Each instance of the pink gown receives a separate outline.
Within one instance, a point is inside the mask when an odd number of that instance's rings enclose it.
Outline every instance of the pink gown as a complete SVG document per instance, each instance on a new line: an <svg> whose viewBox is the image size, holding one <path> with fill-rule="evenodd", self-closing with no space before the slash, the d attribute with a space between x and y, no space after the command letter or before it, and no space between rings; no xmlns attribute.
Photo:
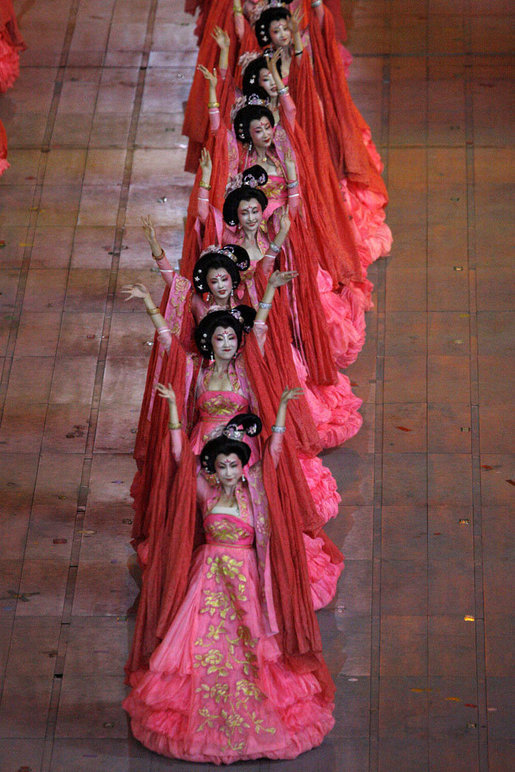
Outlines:
<svg viewBox="0 0 515 772"><path fill-rule="evenodd" d="M195 553L187 595L165 636L151 657L148 672L135 674L133 689L122 705L130 715L133 735L147 747L162 755L193 761L219 764L255 758L292 758L320 744L334 724L333 705L322 697L318 680L313 675L293 672L283 660L273 632L275 621L264 599L267 591L254 543L256 534L265 527L261 516L255 516L247 486L240 483L236 492L237 506L229 510L216 506L219 494L201 475L197 486L198 498L202 511L206 543Z"/></svg>

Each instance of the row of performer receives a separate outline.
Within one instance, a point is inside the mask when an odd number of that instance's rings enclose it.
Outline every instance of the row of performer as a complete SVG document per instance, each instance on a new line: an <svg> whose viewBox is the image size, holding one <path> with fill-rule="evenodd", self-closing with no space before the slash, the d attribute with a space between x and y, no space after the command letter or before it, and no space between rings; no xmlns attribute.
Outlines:
<svg viewBox="0 0 515 772"><path fill-rule="evenodd" d="M290 759L320 744L332 728L335 688L323 656L320 632L315 612L333 600L344 557L324 531L324 524L338 515L339 495L335 480L319 457L321 450L337 447L356 434L361 425L360 404L344 371L362 350L372 289L367 266L391 250L391 233L384 220L388 196L381 174L382 164L368 127L351 98L346 77L353 58L341 43L345 33L338 0L186 0L186 11L197 15L198 61L186 107L183 132L189 139L185 168L196 175L186 216L182 256L165 254L150 216L142 217L143 230L165 287L158 303L142 282L124 287L125 300L143 302L155 329L135 445L137 469L131 490L134 506L132 541L139 567L140 581L133 640L125 671L130 690L124 702L134 736L147 747L169 757L219 764L257 758ZM18 56L24 48L10 0L0 0L0 92L10 88L18 74ZM5 132L0 122L0 174L8 168Z"/></svg>
<svg viewBox="0 0 515 772"><path fill-rule="evenodd" d="M351 58L339 39L343 24L322 1L205 0L186 4L197 15L198 62L186 108L183 132L189 137L185 168L196 175L185 220L184 242L179 270L173 268L178 256L165 254L150 216L142 217L143 229L165 288L158 304L142 282L124 287L126 300L143 302L155 329L135 447L137 470L131 491L135 513L132 537L142 575L134 635L126 670L130 691L124 702L134 736L147 747L165 756L218 764L257 758L290 759L320 744L333 726L334 686L323 657L320 632L315 612L333 599L344 556L322 529L337 514L340 498L334 478L318 456L322 450L339 446L361 428L360 404L343 369L355 361L365 341L365 313L372 306L367 267L390 250L391 234L385 222L386 191L381 175L382 165L368 128L350 97L346 76Z"/></svg>

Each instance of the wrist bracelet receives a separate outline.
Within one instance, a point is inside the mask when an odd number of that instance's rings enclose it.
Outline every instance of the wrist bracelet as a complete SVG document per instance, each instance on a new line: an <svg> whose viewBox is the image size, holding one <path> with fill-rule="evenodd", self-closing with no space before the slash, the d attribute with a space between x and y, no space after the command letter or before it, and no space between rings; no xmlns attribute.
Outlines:
<svg viewBox="0 0 515 772"><path fill-rule="evenodd" d="M301 195L298 192L296 193L289 193L288 198L298 197Z"/></svg>
<svg viewBox="0 0 515 772"><path fill-rule="evenodd" d="M211 109L216 109L220 106L218 102L208 102L208 108Z"/></svg>
<svg viewBox="0 0 515 772"><path fill-rule="evenodd" d="M311 3L311 7L314 8L318 7L322 4L322 0L313 0Z"/></svg>
<svg viewBox="0 0 515 772"><path fill-rule="evenodd" d="M292 189L296 188L299 184L299 180L295 180L287 183L287 187L289 190Z"/></svg>
<svg viewBox="0 0 515 772"><path fill-rule="evenodd" d="M259 303L259 308L262 309L268 310L272 308L272 303L269 303L261 301Z"/></svg>
<svg viewBox="0 0 515 772"><path fill-rule="evenodd" d="M303 54L303 50L299 51L294 51L294 55L297 56L301 56Z"/></svg>
<svg viewBox="0 0 515 772"><path fill-rule="evenodd" d="M198 186L208 191L211 190L211 184L209 183L205 183L201 181Z"/></svg>
<svg viewBox="0 0 515 772"><path fill-rule="evenodd" d="M274 425L271 427L271 431L275 433L279 433L282 434L286 432L286 427L284 426L280 426Z"/></svg>
<svg viewBox="0 0 515 772"><path fill-rule="evenodd" d="M278 90L278 95L281 96L285 95L289 93L289 89L288 86L285 86Z"/></svg>
<svg viewBox="0 0 515 772"><path fill-rule="evenodd" d="M269 246L270 251L274 254L278 254L279 253L281 248L273 241L272 241Z"/></svg>
<svg viewBox="0 0 515 772"><path fill-rule="evenodd" d="M160 309L154 306L153 308L147 308L146 311L148 315L152 316L160 313Z"/></svg>
<svg viewBox="0 0 515 772"><path fill-rule="evenodd" d="M161 253L158 255L154 255L156 254L152 253L155 260L158 261L162 260L165 256L165 254L164 250L161 250Z"/></svg>
<svg viewBox="0 0 515 772"><path fill-rule="evenodd" d="M182 422L174 423L171 421L169 421L168 425L169 429L174 430L181 429L182 427Z"/></svg>
<svg viewBox="0 0 515 772"><path fill-rule="evenodd" d="M233 9L233 13L236 15L243 15L243 12L241 8L238 8L234 7Z"/></svg>

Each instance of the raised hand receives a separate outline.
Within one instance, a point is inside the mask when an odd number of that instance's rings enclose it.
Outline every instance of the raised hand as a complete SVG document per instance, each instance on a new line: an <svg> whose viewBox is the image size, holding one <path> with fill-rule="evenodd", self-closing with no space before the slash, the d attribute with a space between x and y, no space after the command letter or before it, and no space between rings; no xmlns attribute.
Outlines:
<svg viewBox="0 0 515 772"><path fill-rule="evenodd" d="M214 67L212 72L202 64L198 64L197 68L203 75L206 80L210 83L210 85L216 88L218 80L217 74L216 72L216 68Z"/></svg>
<svg viewBox="0 0 515 772"><path fill-rule="evenodd" d="M277 64L281 57L281 49L276 49L271 56L266 57L267 66L269 70L275 78L276 73L278 76L278 69Z"/></svg>
<svg viewBox="0 0 515 772"><path fill-rule="evenodd" d="M167 387L164 384L158 383L156 387L156 391L159 396L166 399L170 402L176 405L176 396L171 384L169 382Z"/></svg>
<svg viewBox="0 0 515 772"><path fill-rule="evenodd" d="M229 50L230 46L230 38L227 32L218 26L215 26L211 33L212 38L215 40L220 49Z"/></svg>
<svg viewBox="0 0 515 772"><path fill-rule="evenodd" d="M150 294L148 288L142 283L137 283L133 284L126 285L122 288L121 292L127 295L125 302L134 298L144 299Z"/></svg>
<svg viewBox="0 0 515 772"><path fill-rule="evenodd" d="M280 403L282 405L286 405L290 400L297 399L303 394L303 390L300 388L292 388L286 387L283 392L281 396Z"/></svg>
<svg viewBox="0 0 515 772"><path fill-rule="evenodd" d="M148 241L151 246L156 243L157 239L156 238L155 228L150 215L141 217L142 228L145 235Z"/></svg>
<svg viewBox="0 0 515 772"><path fill-rule="evenodd" d="M291 226L291 220L289 214L289 209L287 206L281 217L280 222L280 229L284 234L288 233Z"/></svg>
<svg viewBox="0 0 515 772"><path fill-rule="evenodd" d="M269 283L272 287L277 288L285 285L291 281L298 276L298 271L274 271L271 275L269 279Z"/></svg>
<svg viewBox="0 0 515 772"><path fill-rule="evenodd" d="M289 22L289 25L292 32L294 34L299 32L302 23L303 15L302 11L299 7L292 12Z"/></svg>
<svg viewBox="0 0 515 772"><path fill-rule="evenodd" d="M211 177L212 169L212 161L208 150L204 147L201 152L200 161L200 165L202 172L202 178L207 181L209 181Z"/></svg>
<svg viewBox="0 0 515 772"><path fill-rule="evenodd" d="M289 180L293 180L296 179L297 173L296 164L294 159L290 148L288 147L285 154L284 159L286 170Z"/></svg>

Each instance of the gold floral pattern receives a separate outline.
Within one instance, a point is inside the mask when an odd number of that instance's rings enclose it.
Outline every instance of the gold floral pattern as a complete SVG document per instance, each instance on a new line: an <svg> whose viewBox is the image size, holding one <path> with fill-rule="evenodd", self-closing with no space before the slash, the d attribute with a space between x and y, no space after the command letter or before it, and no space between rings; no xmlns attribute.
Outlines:
<svg viewBox="0 0 515 772"><path fill-rule="evenodd" d="M184 305L187 294L191 286L190 282L184 277L178 274L175 274L168 301L166 313L168 325L171 333L177 336L181 330L182 320L184 309Z"/></svg>
<svg viewBox="0 0 515 772"><path fill-rule="evenodd" d="M230 393L219 392L215 392L215 396L209 397L202 400L202 411L208 413L210 420L219 420L225 422L227 421L227 416L233 416L237 411L241 409L241 401L231 398Z"/></svg>
<svg viewBox="0 0 515 772"><path fill-rule="evenodd" d="M265 697L256 682L258 672L256 651L258 642L245 622L248 611L248 579L244 569L245 561L238 559L228 552L219 550L206 557L203 594L204 601L199 610L201 616L208 615L212 620L195 641L194 667L201 672L201 681L195 692L199 695L197 732L216 731L223 739L222 751L244 753L249 735L265 733L273 736L278 729L267 721L268 713L262 707ZM213 523L215 532L224 534L229 525L235 535L239 530L246 538L248 531L222 519Z"/></svg>
<svg viewBox="0 0 515 772"><path fill-rule="evenodd" d="M217 520L204 524L204 530L214 540L220 543L235 543L249 538L249 530L238 526L236 524L226 520L218 519Z"/></svg>

